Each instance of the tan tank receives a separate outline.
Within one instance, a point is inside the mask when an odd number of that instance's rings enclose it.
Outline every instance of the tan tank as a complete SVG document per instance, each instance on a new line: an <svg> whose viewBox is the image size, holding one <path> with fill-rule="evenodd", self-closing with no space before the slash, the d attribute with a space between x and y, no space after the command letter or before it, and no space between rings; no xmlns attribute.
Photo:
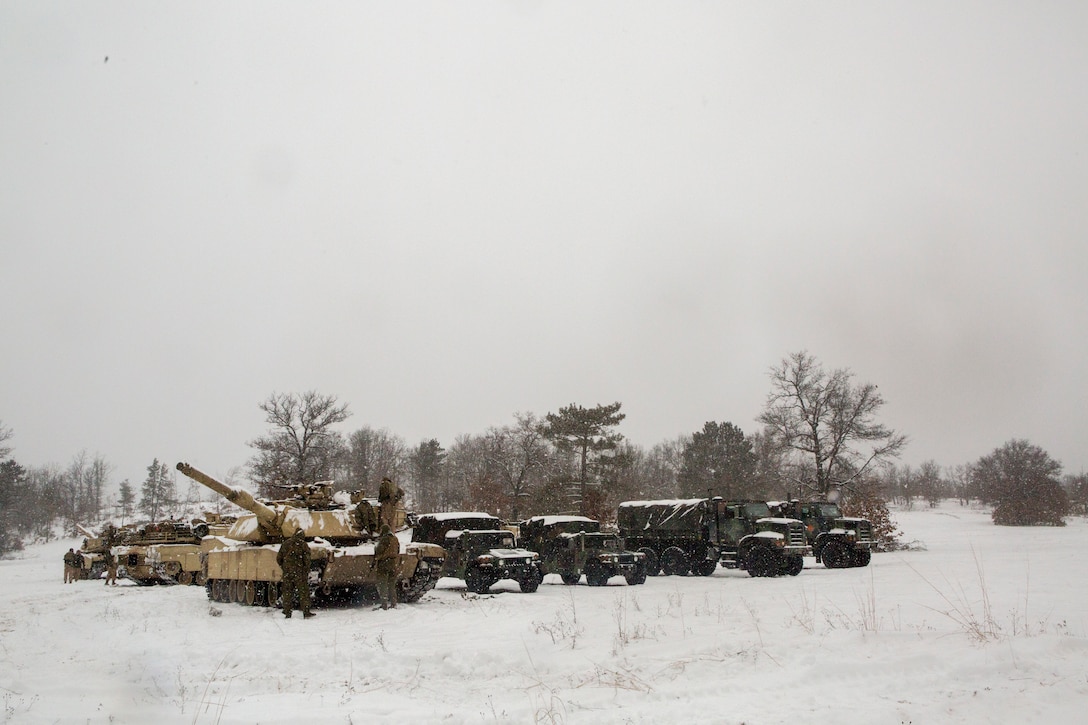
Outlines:
<svg viewBox="0 0 1088 725"><path fill-rule="evenodd" d="M207 528L197 523L169 520L126 527L120 531L119 540L113 550L118 560L118 575L141 585L166 584L200 585L204 583L200 541Z"/></svg>
<svg viewBox="0 0 1088 725"><path fill-rule="evenodd" d="M77 523L74 527L85 537L80 550L82 557L82 564L80 574L80 579L100 579L106 571L106 554L112 546L120 542L126 530L123 526L119 529L110 525L104 528L101 534L97 534Z"/></svg>
<svg viewBox="0 0 1088 725"><path fill-rule="evenodd" d="M358 526L354 513L347 505L334 502L331 484L321 483L295 487L295 497L289 500L262 502L244 490L231 488L186 463L179 462L176 469L249 512L237 517L224 536L206 535L201 544L208 595L211 600L277 607L282 572L275 559L281 543L301 527L310 547L312 558L310 577L311 588L317 602L350 601L359 598L375 599L377 576L372 535ZM398 597L401 602L415 602L438 581L446 553L441 546L410 542L404 537L398 571Z"/></svg>

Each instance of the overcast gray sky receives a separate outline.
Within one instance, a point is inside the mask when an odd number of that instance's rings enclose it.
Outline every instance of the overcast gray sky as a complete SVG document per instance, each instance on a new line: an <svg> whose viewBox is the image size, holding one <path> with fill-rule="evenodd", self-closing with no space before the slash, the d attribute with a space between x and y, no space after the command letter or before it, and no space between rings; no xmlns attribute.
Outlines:
<svg viewBox="0 0 1088 725"><path fill-rule="evenodd" d="M774 363L800 349L882 388L885 423L911 436L904 463L966 464L1016 436L1040 445L1074 474L1088 467L1086 424L1088 5L1078 2L872 2L56 3L0 2L0 337L0 420L14 431L14 456L23 465L66 464L83 449L115 464L115 479L142 481L150 460L186 460L218 476L247 461L249 441L267 430L257 405L272 393L317 390L348 403L353 415L341 428L384 427L412 444L435 436L442 444L512 422L515 411L544 414L568 404L623 403L622 434L646 448L720 420L755 432Z"/></svg>

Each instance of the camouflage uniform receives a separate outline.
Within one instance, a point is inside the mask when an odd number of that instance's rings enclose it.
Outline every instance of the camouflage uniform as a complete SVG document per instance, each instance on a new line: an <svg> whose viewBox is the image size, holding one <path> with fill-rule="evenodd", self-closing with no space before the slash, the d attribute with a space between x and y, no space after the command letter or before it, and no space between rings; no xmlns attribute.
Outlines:
<svg viewBox="0 0 1088 725"><path fill-rule="evenodd" d="M281 544L276 559L282 570L281 596L284 616L290 618L294 602L297 595L300 608L306 618L313 616L312 612L308 579L311 559L310 551L302 530L298 529L294 534Z"/></svg>
<svg viewBox="0 0 1088 725"><path fill-rule="evenodd" d="M355 520L361 530L371 534L378 528L378 518L372 505L366 499L359 501L354 511Z"/></svg>
<svg viewBox="0 0 1088 725"><path fill-rule="evenodd" d="M397 604L396 581L400 550L399 540L392 532L389 526L383 524L381 536L375 548L375 556L377 572L377 586L382 609L395 608Z"/></svg>
<svg viewBox="0 0 1088 725"><path fill-rule="evenodd" d="M105 585L117 585L117 576L118 564L117 559L111 551L107 550L104 555L104 559L106 567L106 576Z"/></svg>
<svg viewBox="0 0 1088 725"><path fill-rule="evenodd" d="M392 531L396 528L395 517L397 503L403 498L403 490L394 484L390 478L386 477L382 479L379 490L379 517L382 524L388 525Z"/></svg>
<svg viewBox="0 0 1088 725"><path fill-rule="evenodd" d="M70 583L75 581L77 577L77 564L76 555L73 548L69 548L69 552L65 553L63 558L64 562L64 583Z"/></svg>

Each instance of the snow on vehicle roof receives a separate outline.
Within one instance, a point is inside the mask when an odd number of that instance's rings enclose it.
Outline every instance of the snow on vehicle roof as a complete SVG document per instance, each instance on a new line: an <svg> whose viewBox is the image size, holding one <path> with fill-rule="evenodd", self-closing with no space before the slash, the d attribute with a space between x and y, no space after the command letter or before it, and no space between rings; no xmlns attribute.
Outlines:
<svg viewBox="0 0 1088 725"><path fill-rule="evenodd" d="M674 506L683 505L694 505L706 501L706 499L668 499L666 500L655 500L627 501L619 504L620 507L633 506L658 505L670 505Z"/></svg>
<svg viewBox="0 0 1088 725"><path fill-rule="evenodd" d="M548 515L546 516L538 516L532 517L527 521L534 522L541 522L544 526L560 523L583 522L595 522L595 520L587 517L574 515Z"/></svg>
<svg viewBox="0 0 1088 725"><path fill-rule="evenodd" d="M483 512L441 512L421 515L420 519L425 516L436 521L443 521L457 519L469 519L473 518L486 519L497 519L497 517Z"/></svg>

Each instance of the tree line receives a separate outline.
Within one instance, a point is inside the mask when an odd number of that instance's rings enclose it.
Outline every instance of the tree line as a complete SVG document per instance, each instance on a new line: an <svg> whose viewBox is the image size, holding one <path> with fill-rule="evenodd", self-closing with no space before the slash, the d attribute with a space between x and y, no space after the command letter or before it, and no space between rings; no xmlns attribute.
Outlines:
<svg viewBox="0 0 1088 725"><path fill-rule="evenodd" d="M578 513L605 521L612 519L619 501L717 496L729 499L780 500L790 498L839 499L847 510L885 523L885 535L895 533L884 502L895 501L907 506L954 497L993 505L996 524L1057 524L1071 512L1088 513L1088 476L1061 476L1061 465L1029 441L1013 440L978 461L944 470L931 460L916 468L895 465L909 439L878 420L885 401L874 383L859 382L849 368L828 370L808 351L789 354L769 370L770 388L756 431L747 433L730 421L707 421L700 429L646 448L628 442L618 429L625 417L620 402L584 406L574 402L548 414L514 413L512 422L475 434L460 435L445 447L435 438L412 445L384 428L365 426L345 434L336 429L352 415L347 404L319 392L274 393L259 404L269 428L248 444L254 451L243 473L261 496L279 499L292 484L331 480L340 490L361 490L375 496L382 477L394 478L408 493L411 507L420 512L483 510L513 521L539 514ZM127 519L141 515L152 521L199 501L205 493L195 484L180 498L172 470L155 458L138 490L125 480L115 501L103 497L111 467L101 458L78 454L67 468L24 469L12 458L0 464L0 552L14 547L23 536L47 536L54 523ZM0 425L0 461L9 457L12 431Z"/></svg>

